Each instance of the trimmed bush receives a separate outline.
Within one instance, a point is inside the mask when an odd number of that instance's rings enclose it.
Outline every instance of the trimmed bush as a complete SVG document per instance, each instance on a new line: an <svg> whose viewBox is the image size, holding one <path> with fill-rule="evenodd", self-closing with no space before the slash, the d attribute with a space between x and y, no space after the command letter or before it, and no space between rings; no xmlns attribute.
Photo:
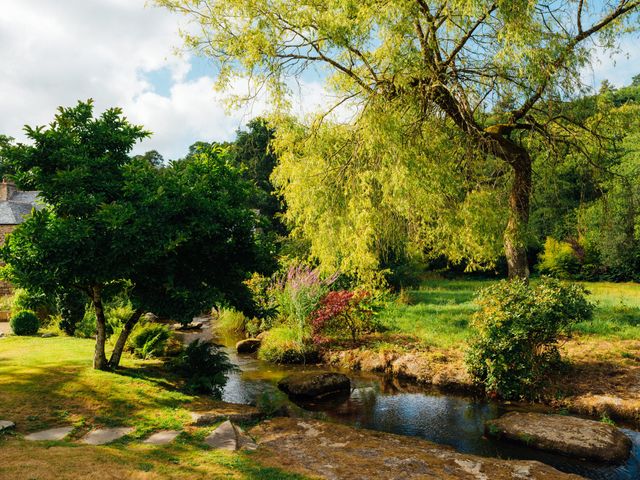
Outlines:
<svg viewBox="0 0 640 480"><path fill-rule="evenodd" d="M20 336L35 335L40 327L40 323L35 313L30 310L21 310L10 318L10 326L14 334Z"/></svg>
<svg viewBox="0 0 640 480"><path fill-rule="evenodd" d="M258 358L271 362L284 364L293 363L304 363L314 361L317 357L317 350L311 345L310 336L302 334L292 327L284 326L280 326L270 329L262 342L261 346L258 352Z"/></svg>
<svg viewBox="0 0 640 480"><path fill-rule="evenodd" d="M465 361L472 376L492 396L498 396L505 399L534 399L540 396L551 368L558 366L560 359L558 344L561 339L569 336L575 323L591 319L594 306L585 299L587 291L580 285L561 282L555 279L544 277L539 283L532 286L521 280L503 281L482 290L479 295L480 310L473 316L471 325L474 330Z"/></svg>
<svg viewBox="0 0 640 480"><path fill-rule="evenodd" d="M133 353L140 358L145 359L162 356L164 355L168 341L171 335L171 332L168 327L158 324L148 324L136 329L129 340Z"/></svg>

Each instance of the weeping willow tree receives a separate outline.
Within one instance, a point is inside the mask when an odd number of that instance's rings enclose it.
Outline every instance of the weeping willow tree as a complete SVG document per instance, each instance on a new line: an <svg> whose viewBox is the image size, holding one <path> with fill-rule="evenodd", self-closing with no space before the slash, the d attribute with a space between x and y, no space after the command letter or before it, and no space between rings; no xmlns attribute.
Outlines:
<svg viewBox="0 0 640 480"><path fill-rule="evenodd" d="M297 152L306 178L292 173L291 166L283 165L277 175L292 214L307 235L318 229L334 237L313 245L319 257L352 255L345 247L357 250L363 264L374 262L366 245L389 244L408 234L455 258L466 258L472 265L485 263L495 252L492 235L478 237L476 232L487 233L491 224L502 224L502 249L508 264L510 277L529 277L526 243L533 182L532 148L575 140L575 129L585 129L561 106L581 89L580 72L593 61L592 50L597 42L604 52L615 50L621 37L637 29L640 0L557 1L509 0L155 0L159 4L192 17L196 27L184 36L187 46L217 61L220 87L231 87L235 77L248 77L257 90L267 89L277 110L286 103L289 80L320 68L325 73L326 83L338 100L325 108L325 116L338 105L351 104L356 112L351 123L340 128L318 121L311 123L303 146L298 128L280 137L280 150ZM312 189L318 205L334 203L334 219L318 214L307 200L297 203L296 197L310 195L300 188ZM318 175L318 165L308 159L315 158L325 167L326 187L338 194L330 198L310 175ZM356 234L366 241L358 243L347 239L349 228L359 228ZM505 203L508 210L501 223L495 217ZM492 191L486 184L491 178L499 185ZM502 202L498 197L504 185L508 190ZM477 216L483 210L486 226ZM335 181L342 170L344 180Z"/></svg>

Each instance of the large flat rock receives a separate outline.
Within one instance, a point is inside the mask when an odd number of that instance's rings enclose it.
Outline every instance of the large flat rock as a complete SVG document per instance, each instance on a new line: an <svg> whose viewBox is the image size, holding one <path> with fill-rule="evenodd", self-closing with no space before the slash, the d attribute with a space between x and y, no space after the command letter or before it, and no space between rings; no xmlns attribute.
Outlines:
<svg viewBox="0 0 640 480"><path fill-rule="evenodd" d="M296 374L288 376L278 382L278 388L293 397L304 398L320 398L336 394L350 391L350 380L345 374L330 372L320 373Z"/></svg>
<svg viewBox="0 0 640 480"><path fill-rule="evenodd" d="M626 460L630 453L632 442L625 434L615 427L601 422L568 416L512 412L486 423L486 433L499 438L503 438L543 450L599 461L610 462L620 462Z"/></svg>
<svg viewBox="0 0 640 480"><path fill-rule="evenodd" d="M459 453L449 447L434 444L425 440L313 420L304 420L289 418L277 418L263 422L250 430L250 434L257 439L258 448L253 457L260 463L298 472L313 477L335 480L385 480L394 479L413 480L430 478L444 480L510 480L517 479L540 480L565 480L582 478L575 475L567 474L536 461L515 461L481 457Z"/></svg>
<svg viewBox="0 0 640 480"><path fill-rule="evenodd" d="M239 427L233 424L231 421L227 420L205 438L205 443L214 449L233 451L244 449L249 450L255 450L256 445L251 437Z"/></svg>
<svg viewBox="0 0 640 480"><path fill-rule="evenodd" d="M5 420L0 420L0 432L8 431L9 430L15 428L15 423L11 421Z"/></svg>
<svg viewBox="0 0 640 480"><path fill-rule="evenodd" d="M29 441L58 441L63 439L73 431L73 426L65 426L32 433L24 437Z"/></svg>
<svg viewBox="0 0 640 480"><path fill-rule="evenodd" d="M84 443L91 445L101 445L113 442L131 433L134 429L130 427L119 427L115 428L96 429L90 432L80 440Z"/></svg>
<svg viewBox="0 0 640 480"><path fill-rule="evenodd" d="M171 443L181 432L177 430L164 430L155 433L142 442L146 444L157 445L165 445Z"/></svg>

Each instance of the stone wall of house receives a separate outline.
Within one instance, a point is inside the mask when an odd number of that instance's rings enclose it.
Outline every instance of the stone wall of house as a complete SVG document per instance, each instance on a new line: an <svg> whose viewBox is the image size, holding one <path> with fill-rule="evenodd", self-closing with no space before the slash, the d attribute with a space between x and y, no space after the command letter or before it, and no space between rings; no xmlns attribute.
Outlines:
<svg viewBox="0 0 640 480"><path fill-rule="evenodd" d="M8 234L15 229L16 225L0 225L0 245L4 244L5 239L7 234ZM0 296L8 295L13 292L12 286L8 282L0 281Z"/></svg>

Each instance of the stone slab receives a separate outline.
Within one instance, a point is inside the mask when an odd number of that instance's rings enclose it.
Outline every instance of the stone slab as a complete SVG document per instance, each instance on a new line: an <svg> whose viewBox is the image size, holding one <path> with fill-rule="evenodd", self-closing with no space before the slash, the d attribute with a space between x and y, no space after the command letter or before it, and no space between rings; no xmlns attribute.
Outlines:
<svg viewBox="0 0 640 480"><path fill-rule="evenodd" d="M71 426L65 426L32 433L24 437L29 441L56 441L64 439L68 435L69 435L74 428Z"/></svg>
<svg viewBox="0 0 640 480"><path fill-rule="evenodd" d="M265 421L252 428L249 432L257 440L258 448L251 457L254 461L266 466L281 467L285 465L290 469L313 478L349 480L429 479L452 480L513 480L517 479L538 480L580 480L580 476L564 473L536 461L510 460L483 457L456 452L452 447L435 444L419 438L397 435L308 419L304 420L280 417Z"/></svg>
<svg viewBox="0 0 640 480"><path fill-rule="evenodd" d="M221 402L219 407L209 411L192 412L191 417L194 425L199 426L203 426L212 425L221 421L228 420L235 422L250 422L260 420L265 416L257 407L246 405Z"/></svg>
<svg viewBox="0 0 640 480"><path fill-rule="evenodd" d="M0 420L0 432L15 428L15 423L11 421L5 420Z"/></svg>
<svg viewBox="0 0 640 480"><path fill-rule="evenodd" d="M485 432L489 435L524 444L530 447L577 457L606 462L621 462L628 458L633 443L625 434L615 427L604 423L570 416L530 413L510 412L497 419L486 422Z"/></svg>
<svg viewBox="0 0 640 480"><path fill-rule="evenodd" d="M83 443L91 445L101 445L109 443L119 439L132 432L134 429L130 427L119 427L115 428L96 429L90 432L81 440Z"/></svg>
<svg viewBox="0 0 640 480"><path fill-rule="evenodd" d="M153 434L142 443L148 444L157 445L163 445L171 443L181 432L176 430L163 430L165 431L160 431Z"/></svg>
<svg viewBox="0 0 640 480"><path fill-rule="evenodd" d="M221 425L205 438L205 443L214 449L233 451L238 449L237 433L232 423L228 420L221 424Z"/></svg>

